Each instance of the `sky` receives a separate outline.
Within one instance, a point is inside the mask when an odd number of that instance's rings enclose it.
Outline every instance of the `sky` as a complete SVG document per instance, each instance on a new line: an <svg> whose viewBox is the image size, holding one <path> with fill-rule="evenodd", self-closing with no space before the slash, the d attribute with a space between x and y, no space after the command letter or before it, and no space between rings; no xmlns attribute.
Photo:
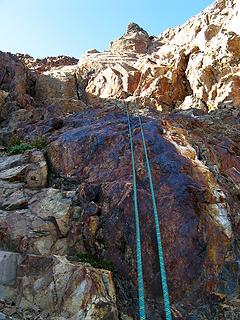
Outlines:
<svg viewBox="0 0 240 320"><path fill-rule="evenodd" d="M137 23L151 35L158 35L166 29L183 23L188 19L202 10L214 1L212 0L140 0L25 0L0 0L0 50L15 53L19 52L29 54L36 58L42 58L48 56L67 55L79 58L86 50L94 48L102 52L107 49L110 41L114 40L124 34L128 23L133 22Z"/></svg>

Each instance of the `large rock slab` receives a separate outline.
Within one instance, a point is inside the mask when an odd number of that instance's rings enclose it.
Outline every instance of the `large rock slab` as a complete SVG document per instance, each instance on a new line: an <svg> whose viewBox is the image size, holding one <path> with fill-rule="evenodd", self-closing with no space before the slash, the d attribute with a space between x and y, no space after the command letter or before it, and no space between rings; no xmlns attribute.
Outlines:
<svg viewBox="0 0 240 320"><path fill-rule="evenodd" d="M47 183L48 171L46 160L42 152L38 150L32 150L19 155L7 156L0 158L0 179L6 181L12 182L17 181L26 182L29 188L35 189L42 187L46 187Z"/></svg>
<svg viewBox="0 0 240 320"><path fill-rule="evenodd" d="M24 164L26 165L17 166L9 169L3 170L0 173L0 179L2 180L6 180L11 182L12 181L23 181L25 178L26 173L28 166L29 168L28 164Z"/></svg>
<svg viewBox="0 0 240 320"><path fill-rule="evenodd" d="M20 154L19 155L15 155L6 157L1 157L0 160L0 171L10 169L14 167L23 165L27 163L28 162L28 158L24 155Z"/></svg>
<svg viewBox="0 0 240 320"><path fill-rule="evenodd" d="M176 301L190 297L192 292L201 297L218 292L219 278L227 254L230 249L233 236L226 197L209 169L196 159L196 151L187 142L184 130L166 127L164 131L158 120L151 118L143 118L146 140L151 164L162 236L171 300ZM92 254L97 254L112 261L119 276L126 280L132 289L128 291L128 299L133 306L137 294L136 289L135 224L134 222L133 191L127 120L126 116L119 112L104 114L103 112L87 112L87 120L84 114L74 118L74 128L69 128L48 146L47 155L54 173L67 180L81 183L79 193L79 201L84 208L79 220L73 222L68 244L73 252L83 243ZM156 320L161 314L159 302L161 298L161 287L156 250L155 227L152 212L152 207L141 139L137 118L131 117L133 128L138 185L138 189L143 255L145 287L149 316ZM71 118L68 125L71 126Z"/></svg>
<svg viewBox="0 0 240 320"><path fill-rule="evenodd" d="M6 252L1 251L0 254L1 267L0 272L0 299L14 301L18 310L18 316L21 311L29 310L29 314L38 314L39 319L77 319L82 320L99 319L118 319L118 312L116 306L116 297L111 272L99 269L95 269L85 264L79 263L71 263L66 258L58 256L44 257L42 256L28 255L24 257L16 253ZM17 316L16 319L21 319Z"/></svg>
<svg viewBox="0 0 240 320"><path fill-rule="evenodd" d="M18 253L10 252L6 252L2 251L0 252L1 266L1 274L0 279L1 285L9 285L7 286L13 285L15 284L16 276L16 272L19 258L19 254Z"/></svg>
<svg viewBox="0 0 240 320"><path fill-rule="evenodd" d="M13 247L21 252L30 252L40 254L49 254L53 253L58 254L66 254L67 250L67 244L66 237L69 230L69 223L72 212L72 200L64 196L60 190L49 188L38 192L36 191L33 193L27 190L23 191L16 191L11 194L10 198L5 200L2 204L2 206L5 210L0 211L0 219L1 223L0 236L3 245L7 248Z"/></svg>

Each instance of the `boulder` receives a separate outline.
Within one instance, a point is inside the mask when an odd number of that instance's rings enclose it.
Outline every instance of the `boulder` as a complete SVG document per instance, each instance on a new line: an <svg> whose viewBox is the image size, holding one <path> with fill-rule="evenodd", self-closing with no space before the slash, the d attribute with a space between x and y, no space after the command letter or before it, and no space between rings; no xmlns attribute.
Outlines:
<svg viewBox="0 0 240 320"><path fill-rule="evenodd" d="M0 160L0 179L10 181L10 182L14 181L18 181L27 182L28 188L33 188L46 187L47 183L48 170L46 160L42 152L38 150L27 151L23 154L2 157Z"/></svg>
<svg viewBox="0 0 240 320"><path fill-rule="evenodd" d="M0 275L0 297L10 301L14 301L19 311L28 309L30 314L36 314L40 317L51 319L80 319L84 320L97 319L118 319L118 313L116 305L116 297L111 272L105 270L95 269L83 263L71 263L66 258L59 256L52 256L46 257L42 256L28 255L24 257L19 254L0 251L1 266Z"/></svg>
<svg viewBox="0 0 240 320"><path fill-rule="evenodd" d="M1 264L0 273L0 300L5 300L13 299L16 294L15 290L16 286L16 282L17 272L18 267L21 262L22 258L19 254L14 252L10 252L0 251L0 266Z"/></svg>
<svg viewBox="0 0 240 320"><path fill-rule="evenodd" d="M13 181L21 181L25 180L25 177L28 166L29 167L27 163L26 165L16 166L16 167L4 170L3 169L0 173L0 179L4 180Z"/></svg>
<svg viewBox="0 0 240 320"><path fill-rule="evenodd" d="M40 191L40 192L23 189L22 191L6 189L4 194L5 200L1 204L2 209L0 216L1 225L0 232L0 237L2 244L7 248L13 247L21 252L29 252L39 254L66 254L67 250L67 235L69 231L70 219L73 211L71 207L72 203L71 199L65 197L60 190L51 188Z"/></svg>
<svg viewBox="0 0 240 320"><path fill-rule="evenodd" d="M38 193L31 199L30 203L30 209L32 213L43 220L47 221L54 221L59 232L62 237L67 235L68 229L68 223L71 213L71 199L65 198L63 196L59 190L51 188L42 191Z"/></svg>
<svg viewBox="0 0 240 320"><path fill-rule="evenodd" d="M16 189L16 192L13 188L14 191L11 194L9 191L8 196L1 204L1 207L6 210L14 210L26 208L28 206L29 196L22 190ZM5 189L5 198L7 189Z"/></svg>

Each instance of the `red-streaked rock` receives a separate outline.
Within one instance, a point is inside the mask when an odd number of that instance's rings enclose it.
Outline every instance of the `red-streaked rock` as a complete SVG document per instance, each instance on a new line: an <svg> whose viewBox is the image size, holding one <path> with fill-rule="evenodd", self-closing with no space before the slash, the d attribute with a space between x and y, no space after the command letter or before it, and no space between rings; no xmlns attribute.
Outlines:
<svg viewBox="0 0 240 320"><path fill-rule="evenodd" d="M156 120L145 118L144 127L154 181L159 217L161 226L167 273L169 277L169 285L170 295L173 303L194 290L198 290L198 294L209 294L218 291L218 275L223 265L233 237L231 224L229 220L229 207L224 193L211 172L196 157L196 151L188 143L186 131L176 128L168 128L164 135L162 128ZM94 184L99 186L98 195L91 195L86 186L81 188L80 199L84 203L88 199L98 199L101 210L89 216L83 214L81 221L75 221L69 239L69 243L73 250L83 243L93 254L97 253L107 259L111 259L116 267L118 274L126 279L136 288L135 235L130 153L126 117L120 113L113 113L102 116L100 110L98 114L92 112L93 118L88 113L88 120L85 124L84 116L78 120L78 128L69 129L56 140L49 145L47 153L50 164L55 173L66 179L72 180L76 182L84 180L88 185ZM151 317L156 317L159 311L153 311L152 306L154 299L161 299L161 288L158 270L158 261L156 253L155 230L150 194L141 141L141 137L136 118L132 117L134 142L135 146L139 204L143 252L144 274L147 303ZM136 292L131 291L128 299L135 297ZM75 157L70 156L74 153Z"/></svg>

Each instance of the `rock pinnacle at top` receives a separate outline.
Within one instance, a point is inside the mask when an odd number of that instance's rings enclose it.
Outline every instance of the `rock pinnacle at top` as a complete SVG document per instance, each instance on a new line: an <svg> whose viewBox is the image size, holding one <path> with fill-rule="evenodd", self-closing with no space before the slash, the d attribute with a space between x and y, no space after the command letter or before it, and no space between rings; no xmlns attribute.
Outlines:
<svg viewBox="0 0 240 320"><path fill-rule="evenodd" d="M127 34L133 32L143 32L147 34L147 32L136 23L132 22L128 24L127 28L127 32L126 32Z"/></svg>
<svg viewBox="0 0 240 320"><path fill-rule="evenodd" d="M139 54L143 54L147 53L149 45L151 41L147 32L137 24L132 22L128 24L127 30L125 34L121 37L115 41L111 42L110 47L111 52L125 53L129 52Z"/></svg>

